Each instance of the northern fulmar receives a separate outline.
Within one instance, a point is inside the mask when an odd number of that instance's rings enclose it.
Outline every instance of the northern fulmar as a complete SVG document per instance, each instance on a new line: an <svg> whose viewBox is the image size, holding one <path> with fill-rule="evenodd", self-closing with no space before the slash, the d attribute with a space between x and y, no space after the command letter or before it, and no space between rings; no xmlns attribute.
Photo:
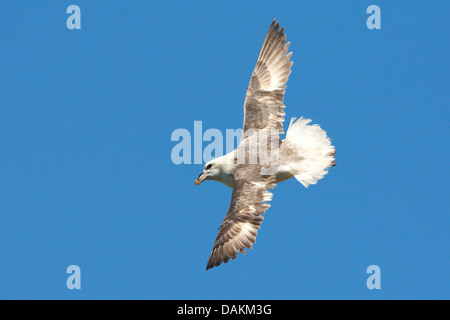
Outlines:
<svg viewBox="0 0 450 320"><path fill-rule="evenodd" d="M263 215L270 206L267 202L272 200L271 190L279 183L294 177L305 187L314 184L326 174L329 168L335 165L335 149L325 131L317 125L310 125L311 120L303 118L291 120L284 141L279 136L283 134L284 110L285 106L283 102L286 86L293 62L289 60L293 52L288 53L289 43L286 43L286 34L275 19L269 28L257 60L246 94L244 105L244 120L241 140L237 148L231 152L206 163L202 172L194 183L198 185L207 180L215 180L233 188L230 207L221 225L207 264L206 270L227 262L231 258L235 259L239 252L245 254L245 249L251 249L263 220Z"/></svg>

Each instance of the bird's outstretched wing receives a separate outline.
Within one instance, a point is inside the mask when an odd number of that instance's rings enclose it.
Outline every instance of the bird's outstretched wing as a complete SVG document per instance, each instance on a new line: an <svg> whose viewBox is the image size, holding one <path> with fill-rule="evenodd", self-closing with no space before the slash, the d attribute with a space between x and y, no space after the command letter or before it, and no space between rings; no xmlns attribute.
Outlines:
<svg viewBox="0 0 450 320"><path fill-rule="evenodd" d="M236 170L235 177L235 184L233 189L230 207L226 216L222 223L207 264L206 270L215 266L219 266L222 262L226 263L231 258L235 259L239 252L245 253L245 248L251 249L256 240L257 233L263 220L263 214L271 205L265 202L272 200L272 193L268 191L275 187L275 175L261 176L261 165L242 165Z"/></svg>
<svg viewBox="0 0 450 320"><path fill-rule="evenodd" d="M284 27L280 28L279 23L274 20L271 25L266 36L263 44L247 90L244 106L244 118L243 131L250 129L262 129L277 130L281 134L283 133L284 109L283 99L288 78L291 72L291 67L293 63L290 59L292 52L287 54L290 42L286 43L286 36L284 33Z"/></svg>

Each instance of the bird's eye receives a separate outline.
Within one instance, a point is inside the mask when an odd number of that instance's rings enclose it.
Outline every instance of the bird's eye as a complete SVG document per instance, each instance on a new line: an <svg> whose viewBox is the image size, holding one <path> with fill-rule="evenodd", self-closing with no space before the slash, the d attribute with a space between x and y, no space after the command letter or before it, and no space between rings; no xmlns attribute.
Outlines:
<svg viewBox="0 0 450 320"><path fill-rule="evenodd" d="M207 170L211 168L212 166L212 164L208 164L205 168Z"/></svg>

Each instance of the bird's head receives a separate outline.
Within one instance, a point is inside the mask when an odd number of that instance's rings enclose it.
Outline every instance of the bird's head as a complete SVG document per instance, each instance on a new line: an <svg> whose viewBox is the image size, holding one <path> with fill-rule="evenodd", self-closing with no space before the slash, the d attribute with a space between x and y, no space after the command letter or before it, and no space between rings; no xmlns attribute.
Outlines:
<svg viewBox="0 0 450 320"><path fill-rule="evenodd" d="M217 180L220 175L220 164L213 160L212 160L207 163L206 163L202 172L199 176L195 181L195 185L200 185L203 181L208 180Z"/></svg>

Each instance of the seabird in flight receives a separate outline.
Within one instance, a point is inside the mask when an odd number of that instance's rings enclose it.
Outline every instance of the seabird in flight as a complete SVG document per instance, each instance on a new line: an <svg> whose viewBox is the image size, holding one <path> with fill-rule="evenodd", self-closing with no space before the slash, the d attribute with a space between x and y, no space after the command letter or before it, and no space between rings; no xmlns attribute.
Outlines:
<svg viewBox="0 0 450 320"><path fill-rule="evenodd" d="M286 35L275 19L269 29L263 44L247 90L244 105L244 118L242 138L237 149L221 157L212 160L205 164L203 171L194 182L198 185L207 180L215 180L233 188L230 207L221 225L207 264L206 270L236 258L239 252L245 254L245 249L251 249L256 240L257 233L263 220L263 215L270 206L267 202L272 200L271 190L279 183L294 177L305 187L314 184L326 174L329 168L335 165L335 150L325 132L317 125L310 125L311 119L292 119L288 128L285 139L281 140L279 135L283 133L284 110L283 98L293 62L289 60L293 52L288 53L289 43L286 43Z"/></svg>

